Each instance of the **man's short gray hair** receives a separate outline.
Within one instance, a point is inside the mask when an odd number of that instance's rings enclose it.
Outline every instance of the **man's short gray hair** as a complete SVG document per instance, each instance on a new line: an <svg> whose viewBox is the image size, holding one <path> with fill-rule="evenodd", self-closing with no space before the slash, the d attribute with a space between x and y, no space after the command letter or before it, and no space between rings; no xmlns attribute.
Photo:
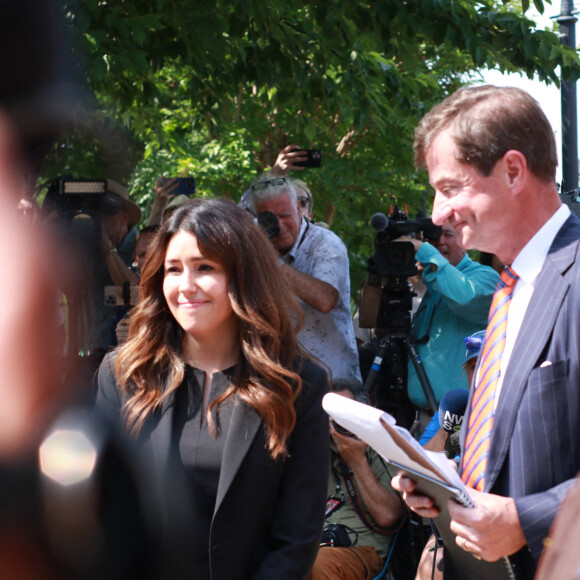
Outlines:
<svg viewBox="0 0 580 580"><path fill-rule="evenodd" d="M284 195L288 196L293 203L297 202L299 198L295 185L290 178L282 177L269 173L265 173L252 185L249 203L252 212L256 213L256 207L262 201L275 199ZM261 183L277 179L282 179L286 182L281 185L273 185L269 184L260 189L254 189L255 183Z"/></svg>

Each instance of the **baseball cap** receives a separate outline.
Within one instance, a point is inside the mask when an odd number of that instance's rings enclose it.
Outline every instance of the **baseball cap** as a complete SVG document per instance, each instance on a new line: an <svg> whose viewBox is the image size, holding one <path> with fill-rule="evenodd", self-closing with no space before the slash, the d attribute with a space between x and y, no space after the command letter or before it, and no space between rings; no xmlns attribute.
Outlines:
<svg viewBox="0 0 580 580"><path fill-rule="evenodd" d="M479 356L485 335L486 331L482 330L474 333L468 337L464 337L464 341L466 348L466 356L465 360L463 364L467 363L470 360Z"/></svg>

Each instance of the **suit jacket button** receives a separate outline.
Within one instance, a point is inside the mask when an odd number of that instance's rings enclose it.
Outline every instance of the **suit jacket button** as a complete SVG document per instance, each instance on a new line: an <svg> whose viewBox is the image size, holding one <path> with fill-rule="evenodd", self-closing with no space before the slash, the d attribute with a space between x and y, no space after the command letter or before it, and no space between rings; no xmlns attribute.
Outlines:
<svg viewBox="0 0 580 580"><path fill-rule="evenodd" d="M212 556L218 558L221 556L222 552L222 545L218 543L219 544L215 544L212 548Z"/></svg>

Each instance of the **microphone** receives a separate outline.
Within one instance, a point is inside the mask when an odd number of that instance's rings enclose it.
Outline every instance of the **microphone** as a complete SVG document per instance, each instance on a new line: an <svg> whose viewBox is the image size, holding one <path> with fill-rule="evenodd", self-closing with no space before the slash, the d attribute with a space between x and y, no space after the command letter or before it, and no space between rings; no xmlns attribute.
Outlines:
<svg viewBox="0 0 580 580"><path fill-rule="evenodd" d="M445 445L444 450L446 454L449 459L453 459L461 454L460 441L460 435L459 430L448 435Z"/></svg>
<svg viewBox="0 0 580 580"><path fill-rule="evenodd" d="M469 395L469 391L465 389L453 389L446 393L441 400L438 414L440 427L449 434L453 433L460 430L462 424Z"/></svg>
<svg viewBox="0 0 580 580"><path fill-rule="evenodd" d="M380 213L376 213L371 217L370 224L373 229L378 232L381 232L387 229L389 221L387 216L383 213L379 212Z"/></svg>

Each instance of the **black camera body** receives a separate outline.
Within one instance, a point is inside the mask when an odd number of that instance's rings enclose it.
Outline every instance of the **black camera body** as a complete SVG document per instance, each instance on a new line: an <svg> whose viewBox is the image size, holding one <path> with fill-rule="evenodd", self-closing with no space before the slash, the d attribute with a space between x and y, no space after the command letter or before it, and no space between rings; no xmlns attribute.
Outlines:
<svg viewBox="0 0 580 580"><path fill-rule="evenodd" d="M354 439L358 439L358 437L350 431L345 428L335 421L333 419L333 426L336 431L340 434Z"/></svg>
<svg viewBox="0 0 580 580"><path fill-rule="evenodd" d="M119 195L109 190L107 180L95 180L73 179L65 177L59 177L51 182L44 200L42 208L45 215L57 211L60 225L82 241L93 242L98 241L100 234L100 220L102 215L116 215L122 207L123 200Z"/></svg>
<svg viewBox="0 0 580 580"><path fill-rule="evenodd" d="M407 396L407 365L409 358L407 347L410 335L413 298L416 294L412 289L408 278L417 274L414 244L410 242L394 241L402 236L418 233L431 240L437 240L441 236L442 228L435 226L430 219L409 220L405 213L396 208L388 217L380 212L371 217L371 225L376 232L374 254L368 261L367 279L361 291L359 324L361 328L374 328L384 347L381 360L388 360L388 365L379 365L375 371L373 362L369 371L370 384L365 383L374 405L396 416L398 424L410 427L414 414L414 409ZM374 343L367 345L368 354L362 347L359 353L361 361L372 353L373 361L377 354ZM375 382L381 387L375 390Z"/></svg>
<svg viewBox="0 0 580 580"><path fill-rule="evenodd" d="M321 546L344 547L350 547L352 544L347 529L344 525L332 523L324 527L321 539Z"/></svg>
<svg viewBox="0 0 580 580"><path fill-rule="evenodd" d="M403 211L396 207L389 217L382 213L375 213L371 219L371 225L377 232L375 243L375 251L372 260L375 272L380 276L403 276L408 277L416 274L415 250L412 243L394 242L398 237L422 232L425 238L438 241L442 232L442 228L433 224L431 218L420 218L411 222Z"/></svg>

